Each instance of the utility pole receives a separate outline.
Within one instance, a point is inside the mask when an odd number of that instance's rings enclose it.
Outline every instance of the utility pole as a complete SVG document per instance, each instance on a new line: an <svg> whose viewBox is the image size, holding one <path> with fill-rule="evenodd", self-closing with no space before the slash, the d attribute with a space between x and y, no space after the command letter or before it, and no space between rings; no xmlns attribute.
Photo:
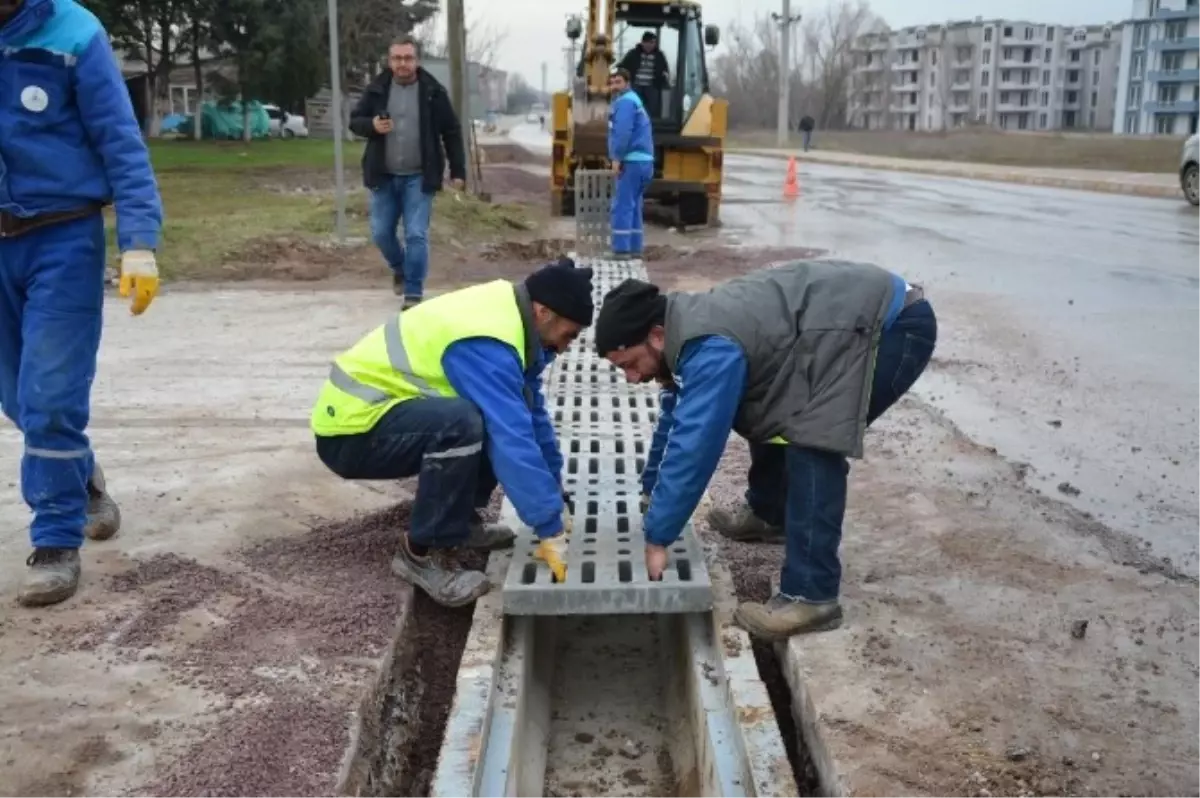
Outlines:
<svg viewBox="0 0 1200 798"><path fill-rule="evenodd" d="M541 64L541 94L544 96L548 94L548 86L547 82L548 72L548 64L544 60Z"/></svg>
<svg viewBox="0 0 1200 798"><path fill-rule="evenodd" d="M469 95L466 86L467 69L465 47L465 17L463 0L446 0L447 22L447 51L449 63L451 100L457 117L464 126L472 124L468 107Z"/></svg>
<svg viewBox="0 0 1200 798"><path fill-rule="evenodd" d="M782 0L782 14L771 13L772 18L780 28L778 105L777 128L777 146L786 146L789 132L788 125L789 120L791 41L791 27L802 19L800 15L791 16L790 0Z"/></svg>
<svg viewBox="0 0 1200 798"><path fill-rule="evenodd" d="M331 101L330 113L334 144L336 223L336 235L339 243L344 243L346 234L346 209L344 177L343 127L345 121L341 86L339 41L337 12L338 12L337 0L328 0L327 5L330 43Z"/></svg>

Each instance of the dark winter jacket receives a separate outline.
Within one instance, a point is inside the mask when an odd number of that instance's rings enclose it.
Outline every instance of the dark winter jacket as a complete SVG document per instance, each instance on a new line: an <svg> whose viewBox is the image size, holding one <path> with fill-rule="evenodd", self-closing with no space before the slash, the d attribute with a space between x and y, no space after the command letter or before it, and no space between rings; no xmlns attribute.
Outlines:
<svg viewBox="0 0 1200 798"><path fill-rule="evenodd" d="M646 54L640 45L632 48L620 62L618 66L625 69L630 73L632 85L639 87L649 87L660 90L669 88L669 66L666 58L662 51L657 49L651 54ZM643 65L643 60L649 60L648 64Z"/></svg>
<svg viewBox="0 0 1200 798"><path fill-rule="evenodd" d="M422 97L420 108L420 127L423 189L430 193L440 190L448 160L451 179L466 180L466 162L462 129L445 87L421 67L417 72ZM380 187L386 178L385 153L386 136L375 132L373 124L374 118L387 110L388 99L393 80L392 72L386 70L369 83L351 114L350 131L368 140L362 157L363 183L369 189Z"/></svg>

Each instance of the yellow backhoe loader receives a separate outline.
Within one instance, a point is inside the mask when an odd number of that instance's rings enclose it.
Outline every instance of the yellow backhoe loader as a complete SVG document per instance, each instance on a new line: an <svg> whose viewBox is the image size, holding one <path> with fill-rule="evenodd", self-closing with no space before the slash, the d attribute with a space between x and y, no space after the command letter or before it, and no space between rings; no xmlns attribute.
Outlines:
<svg viewBox="0 0 1200 798"><path fill-rule="evenodd" d="M677 224L688 226L710 225L718 222L722 183L723 154L727 123L727 101L711 97L704 52L720 40L717 26L702 26L700 4L691 0L608 0L602 13L600 0L589 0L586 32L573 90L557 93L552 97L551 120L552 124L551 211L556 216L574 216L575 170L611 168L607 155L608 79L611 69L652 33L666 60L669 74L662 88L636 86L651 117L655 148L655 174L644 198L672 209ZM567 22L567 37L576 42L585 33L580 19L572 18Z"/></svg>

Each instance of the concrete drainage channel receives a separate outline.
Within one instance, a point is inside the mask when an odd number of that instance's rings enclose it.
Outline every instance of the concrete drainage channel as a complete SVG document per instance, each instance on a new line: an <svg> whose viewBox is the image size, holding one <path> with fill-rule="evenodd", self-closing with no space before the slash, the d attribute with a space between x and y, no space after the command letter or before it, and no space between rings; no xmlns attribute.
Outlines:
<svg viewBox="0 0 1200 798"><path fill-rule="evenodd" d="M595 356L588 333L546 373L546 395L567 463L563 480L575 507L567 581L554 584L545 565L532 559L536 541L506 501L501 516L522 531L512 552L492 556L488 569L494 584L504 586L478 601L456 678L456 690L429 793L440 796L647 795L796 795L797 788L766 689L760 681L748 638L729 622L734 601L728 573L709 564L691 526L672 549L672 564L661 582L648 581L642 556L638 479L658 414L655 388L627 384L619 373ZM594 261L596 300L625 277L646 277L640 262Z"/></svg>

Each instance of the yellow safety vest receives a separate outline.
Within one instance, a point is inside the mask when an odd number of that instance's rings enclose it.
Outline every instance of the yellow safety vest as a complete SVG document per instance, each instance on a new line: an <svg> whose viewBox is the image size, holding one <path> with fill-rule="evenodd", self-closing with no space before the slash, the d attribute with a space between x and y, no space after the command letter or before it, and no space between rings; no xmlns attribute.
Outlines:
<svg viewBox="0 0 1200 798"><path fill-rule="evenodd" d="M317 436L349 435L369 431L389 409L401 402L419 397L457 397L443 370L442 357L451 344L467 338L484 337L495 339L516 348L523 370L526 366L526 334L513 283L499 280L440 295L403 312L366 335L358 343L335 359L311 416L311 428Z"/></svg>

